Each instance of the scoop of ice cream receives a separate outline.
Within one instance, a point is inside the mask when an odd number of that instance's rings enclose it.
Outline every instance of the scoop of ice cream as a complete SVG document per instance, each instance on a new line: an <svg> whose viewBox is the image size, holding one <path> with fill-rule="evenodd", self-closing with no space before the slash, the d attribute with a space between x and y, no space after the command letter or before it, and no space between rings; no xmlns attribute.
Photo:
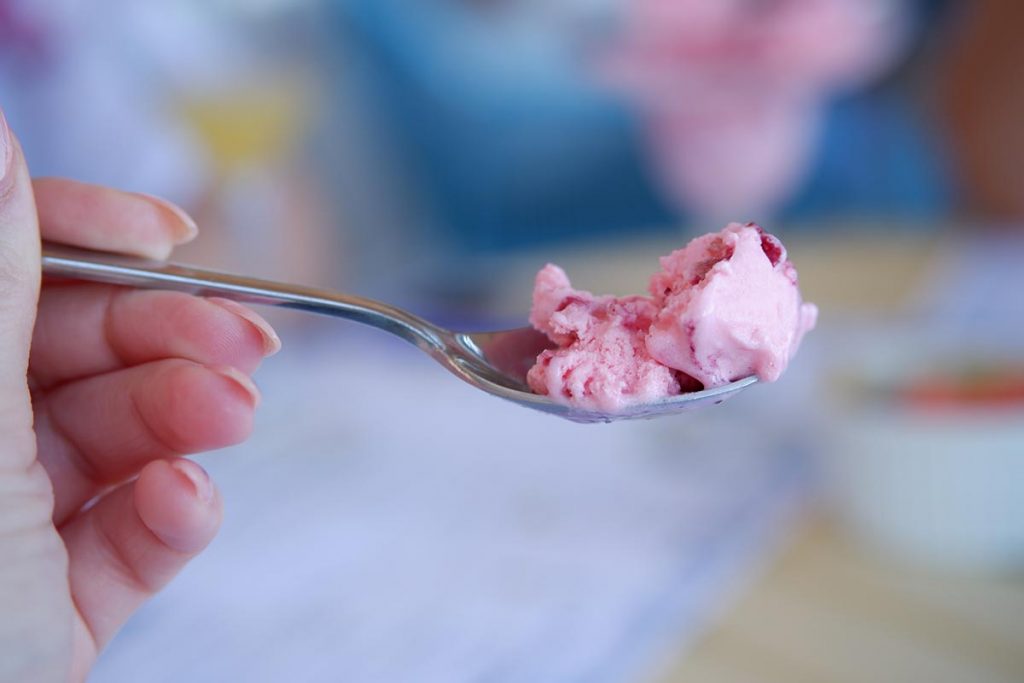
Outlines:
<svg viewBox="0 0 1024 683"><path fill-rule="evenodd" d="M542 352L527 377L529 386L536 392L586 408L615 412L630 404L651 402L680 392L680 386L673 371L652 359L645 345L646 334L658 311L652 299L638 296L619 298L608 296L596 297L589 292L573 289L567 276L559 267L549 264L538 273L530 322L560 347Z"/></svg>
<svg viewBox="0 0 1024 683"><path fill-rule="evenodd" d="M718 233L705 235L661 259L662 270L651 278L649 296L599 296L573 288L564 271L550 263L537 273L530 322L558 346L541 353L526 379L535 392L581 407L614 413L630 405L652 402L686 391L714 387L754 374L764 381L778 380L805 334L816 322L817 308L802 301L797 285L797 274L781 242L754 224L731 224Z"/></svg>
<svg viewBox="0 0 1024 683"><path fill-rule="evenodd" d="M706 387L718 386L752 374L764 381L777 380L795 353L804 334L815 326L818 309L812 304L803 303L797 284L797 273L780 241L754 224L741 225L732 223L719 233L699 237L685 247L661 259L662 270L651 279L650 291L660 310L646 335L646 345L653 358L698 380Z"/></svg>

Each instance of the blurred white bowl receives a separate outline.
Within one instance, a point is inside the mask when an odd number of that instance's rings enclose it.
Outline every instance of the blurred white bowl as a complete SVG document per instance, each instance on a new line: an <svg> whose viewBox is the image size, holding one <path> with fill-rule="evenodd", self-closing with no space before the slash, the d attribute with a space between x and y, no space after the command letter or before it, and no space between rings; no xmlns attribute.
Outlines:
<svg viewBox="0 0 1024 683"><path fill-rule="evenodd" d="M945 567L968 570L1005 570L1024 567L1024 419L1020 410L1009 413L970 413L915 415L897 409L848 415L834 427L832 444L824 461L828 485L839 513L857 535L912 558Z"/></svg>
<svg viewBox="0 0 1024 683"><path fill-rule="evenodd" d="M934 343L901 344L899 338L884 337L862 348L862 358L846 365L858 380L837 391L823 452L823 472L833 505L854 535L901 556L943 568L964 571L1008 571L1024 569L1024 372L1020 353L1015 358L970 345L963 347L991 370L1003 367L1020 374L1022 384L993 388L990 382L970 383L973 363L950 365L967 357L937 351Z"/></svg>

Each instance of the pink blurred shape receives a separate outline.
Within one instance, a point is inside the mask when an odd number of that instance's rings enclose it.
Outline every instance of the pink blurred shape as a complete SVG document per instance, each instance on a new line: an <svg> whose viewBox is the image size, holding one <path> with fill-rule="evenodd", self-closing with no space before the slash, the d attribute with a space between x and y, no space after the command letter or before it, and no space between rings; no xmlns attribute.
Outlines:
<svg viewBox="0 0 1024 683"><path fill-rule="evenodd" d="M628 97L644 119L649 157L666 195L680 207L713 218L764 215L788 199L804 178L815 150L824 104L831 95L863 85L893 63L904 41L907 23L902 0L626 0L621 33L599 68L605 81Z"/></svg>

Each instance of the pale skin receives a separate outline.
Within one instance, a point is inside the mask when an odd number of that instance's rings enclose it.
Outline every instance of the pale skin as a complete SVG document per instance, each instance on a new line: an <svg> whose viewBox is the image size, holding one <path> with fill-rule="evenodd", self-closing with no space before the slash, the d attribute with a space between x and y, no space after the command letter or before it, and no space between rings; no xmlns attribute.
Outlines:
<svg viewBox="0 0 1024 683"><path fill-rule="evenodd" d="M136 291L86 283L40 280L40 238L89 248L166 258L174 246L195 237L195 225L177 208L155 198L59 179L31 179L21 150L0 116L0 681L83 681L100 651L138 607L174 577L214 537L222 516L222 499L202 467L180 456L238 443L248 437L259 395L249 376L280 345L270 326L251 311L227 302L167 292Z"/></svg>

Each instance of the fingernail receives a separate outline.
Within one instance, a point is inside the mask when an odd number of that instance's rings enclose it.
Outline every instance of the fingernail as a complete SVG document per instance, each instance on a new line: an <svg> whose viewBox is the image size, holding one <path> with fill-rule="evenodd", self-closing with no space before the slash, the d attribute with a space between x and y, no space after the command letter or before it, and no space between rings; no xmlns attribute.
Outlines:
<svg viewBox="0 0 1024 683"><path fill-rule="evenodd" d="M241 388L249 397L253 408L258 407L261 401L261 393L250 377L237 369L229 366L219 366L208 368L212 371L231 381Z"/></svg>
<svg viewBox="0 0 1024 683"><path fill-rule="evenodd" d="M269 323L256 313L247 307L234 301L219 297L208 297L209 301L236 315L252 325L261 336L263 343L264 357L270 356L278 352L282 346L281 340Z"/></svg>
<svg viewBox="0 0 1024 683"><path fill-rule="evenodd" d="M195 490L196 496L204 503L208 503L212 501L214 496L214 486L207 472L199 465L193 461L183 458L179 458L170 462L170 465L182 475L191 483Z"/></svg>
<svg viewBox="0 0 1024 683"><path fill-rule="evenodd" d="M0 109L0 180L3 180L7 175L8 170L11 164L13 146L10 131L8 126L2 109Z"/></svg>
<svg viewBox="0 0 1024 683"><path fill-rule="evenodd" d="M172 214L176 219L173 238L174 244L179 245L192 241L199 233L198 227L193 218L180 207L173 203L160 197L146 193L136 192L134 194L147 200L163 210Z"/></svg>

